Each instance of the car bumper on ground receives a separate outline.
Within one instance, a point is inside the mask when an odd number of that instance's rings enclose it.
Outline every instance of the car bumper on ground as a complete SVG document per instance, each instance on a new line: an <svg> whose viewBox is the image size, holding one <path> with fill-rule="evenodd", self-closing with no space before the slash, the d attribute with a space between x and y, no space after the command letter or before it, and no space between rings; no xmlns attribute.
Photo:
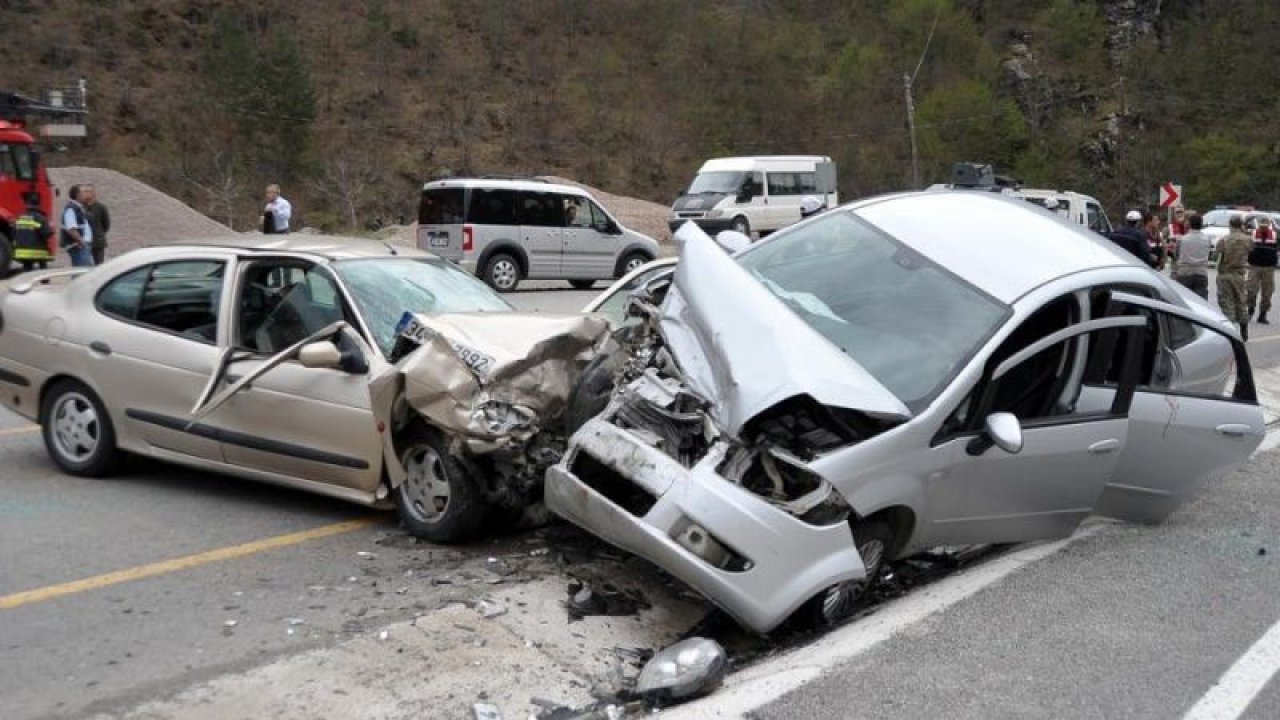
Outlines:
<svg viewBox="0 0 1280 720"><path fill-rule="evenodd" d="M805 601L835 583L865 578L865 569L857 553L848 524L809 525L716 474L724 453L723 445L713 450L693 467L688 469L629 432L600 419L590 421L575 435L563 462L548 471L544 492L549 510L611 543L651 561L706 596L743 625L757 632L769 632L788 617ZM718 566L707 557L720 559Z"/></svg>

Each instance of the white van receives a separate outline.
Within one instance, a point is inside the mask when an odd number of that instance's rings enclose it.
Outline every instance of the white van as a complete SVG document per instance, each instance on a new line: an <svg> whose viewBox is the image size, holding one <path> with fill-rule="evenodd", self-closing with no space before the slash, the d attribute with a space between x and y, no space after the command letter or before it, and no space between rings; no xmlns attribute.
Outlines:
<svg viewBox="0 0 1280 720"><path fill-rule="evenodd" d="M756 156L719 158L706 161L688 187L674 202L668 222L673 233L687 221L693 221L709 234L732 229L750 236L753 231L763 235L800 221L800 203L807 195L823 199L828 209L839 204L836 189L836 167L831 158L824 156Z"/></svg>
<svg viewBox="0 0 1280 720"><path fill-rule="evenodd" d="M624 226L583 189L536 179L484 178L446 178L425 183L420 199L417 238L418 247L456 262L500 292L513 291L522 279L565 279L575 288L588 289L598 280L618 278L655 258L660 251L656 240Z"/></svg>
<svg viewBox="0 0 1280 720"><path fill-rule="evenodd" d="M1056 211L1069 221L1086 227L1100 234L1106 234L1112 231L1113 227L1101 204L1093 197L1076 192L1042 189L1019 188L1015 192L1028 201L1046 208L1051 198L1057 201Z"/></svg>

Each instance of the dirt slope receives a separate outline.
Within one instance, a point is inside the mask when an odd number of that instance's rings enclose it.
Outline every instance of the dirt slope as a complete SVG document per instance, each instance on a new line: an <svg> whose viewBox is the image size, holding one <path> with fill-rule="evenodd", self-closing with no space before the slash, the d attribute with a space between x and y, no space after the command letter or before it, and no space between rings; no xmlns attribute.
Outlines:
<svg viewBox="0 0 1280 720"><path fill-rule="evenodd" d="M60 213L68 189L74 184L91 184L96 187L99 198L111 211L112 229L109 235L108 257L142 246L168 243L176 240L223 235L231 232L228 228L164 192L116 171L103 168L74 166L49 169L51 180L63 193L54 205Z"/></svg>

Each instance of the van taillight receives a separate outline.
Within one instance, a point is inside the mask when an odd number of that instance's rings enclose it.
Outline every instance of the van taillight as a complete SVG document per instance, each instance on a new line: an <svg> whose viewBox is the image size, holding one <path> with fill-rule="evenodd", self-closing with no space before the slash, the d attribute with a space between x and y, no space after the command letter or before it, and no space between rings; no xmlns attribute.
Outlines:
<svg viewBox="0 0 1280 720"><path fill-rule="evenodd" d="M462 235L463 239L462 244L462 250L467 253L474 250L473 227L470 225L463 225L462 230Z"/></svg>

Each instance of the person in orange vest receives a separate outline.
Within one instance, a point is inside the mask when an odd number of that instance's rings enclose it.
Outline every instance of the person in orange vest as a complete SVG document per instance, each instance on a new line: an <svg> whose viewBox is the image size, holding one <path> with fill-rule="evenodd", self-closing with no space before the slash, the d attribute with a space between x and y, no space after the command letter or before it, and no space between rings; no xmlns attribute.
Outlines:
<svg viewBox="0 0 1280 720"><path fill-rule="evenodd" d="M14 259L20 263L24 271L31 271L36 265L42 270L48 268L48 263L54 259L50 249L50 239L53 234L53 230L47 218L40 208L40 199L38 193L25 193L26 210L15 221L14 246Z"/></svg>

